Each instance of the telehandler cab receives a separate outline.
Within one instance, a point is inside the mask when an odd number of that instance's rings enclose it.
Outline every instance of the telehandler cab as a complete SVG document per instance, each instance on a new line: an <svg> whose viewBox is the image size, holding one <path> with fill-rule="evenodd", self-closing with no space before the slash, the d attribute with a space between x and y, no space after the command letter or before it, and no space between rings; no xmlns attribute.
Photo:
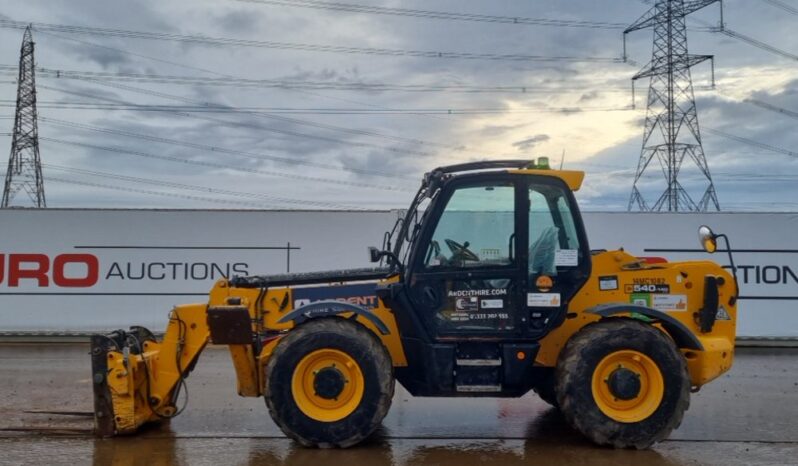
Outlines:
<svg viewBox="0 0 798 466"><path fill-rule="evenodd" d="M238 395L264 397L273 421L289 436L305 446L350 447L368 437L382 421L393 399L395 379L414 396L463 397L519 397L531 390L562 412L568 423L598 444L643 449L667 437L681 422L692 392L727 371L733 362L738 287L734 277L713 261L669 262L635 257L623 251L592 251L573 195L584 178L583 172L550 170L546 159L536 163L525 160L481 162L442 167L427 173L409 209L386 236L382 249L370 248L371 261L387 264L378 268L221 279L210 292L208 302L174 307L162 340L140 326L91 337L96 433L102 436L133 433L143 424L170 418L180 412L178 397L206 344L228 345L237 376ZM718 236L702 226L700 238L707 252L714 252Z"/></svg>

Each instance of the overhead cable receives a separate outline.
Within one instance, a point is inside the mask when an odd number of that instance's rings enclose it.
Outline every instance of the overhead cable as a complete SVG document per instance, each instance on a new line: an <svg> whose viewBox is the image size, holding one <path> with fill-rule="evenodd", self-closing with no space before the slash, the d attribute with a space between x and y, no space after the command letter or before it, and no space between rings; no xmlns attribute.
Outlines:
<svg viewBox="0 0 798 466"><path fill-rule="evenodd" d="M246 167L239 165L217 163L171 156L154 154L116 147L111 147L65 140L56 138L40 137L40 140L59 144L123 154L160 160L212 168L223 169L268 176L294 179L312 183L316 182L361 188L402 192L413 192L410 190L394 186L364 183L305 175L291 173L270 171Z"/></svg>
<svg viewBox="0 0 798 466"><path fill-rule="evenodd" d="M623 63L623 59L618 57L576 56L556 56L513 54L497 54L493 53L417 50L359 47L268 41L181 34L139 31L111 28L105 28L45 23L29 23L0 18L0 28L24 29L30 24L35 31L49 31L85 35L92 35L188 43L212 46L248 47L350 54L359 54L401 57L451 59L488 60L537 62L580 62Z"/></svg>
<svg viewBox="0 0 798 466"><path fill-rule="evenodd" d="M368 5L310 0L237 0L242 2L268 5L283 6L361 13L410 17L417 18L494 23L507 24L601 29L622 30L626 25L622 23L595 21L587 21L547 18L534 18L518 16L504 16L481 14L385 7Z"/></svg>

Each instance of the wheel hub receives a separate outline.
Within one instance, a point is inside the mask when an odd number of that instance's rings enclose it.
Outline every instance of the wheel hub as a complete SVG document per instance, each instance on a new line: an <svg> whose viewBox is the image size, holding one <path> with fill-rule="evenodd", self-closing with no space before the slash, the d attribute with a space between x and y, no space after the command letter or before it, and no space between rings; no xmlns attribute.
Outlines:
<svg viewBox="0 0 798 466"><path fill-rule="evenodd" d="M611 373L607 380L608 387L614 397L625 401L634 399L640 394L641 388L640 375L634 371L620 367Z"/></svg>
<svg viewBox="0 0 798 466"><path fill-rule="evenodd" d="M329 400L337 399L343 391L346 381L344 376L340 370L334 366L324 367L315 374L313 385L316 395L322 398Z"/></svg>
<svg viewBox="0 0 798 466"><path fill-rule="evenodd" d="M655 412L664 398L665 390L664 377L656 362L644 353L639 351L628 349L622 349L610 353L598 362L592 375L591 388L594 401L601 412L612 420L623 423L635 423L645 420Z"/></svg>
<svg viewBox="0 0 798 466"><path fill-rule="evenodd" d="M291 392L297 407L307 416L315 420L325 422L336 422L350 415L360 406L364 391L365 383L363 374L357 361L347 353L334 348L320 348L309 353L297 363L291 381Z"/></svg>

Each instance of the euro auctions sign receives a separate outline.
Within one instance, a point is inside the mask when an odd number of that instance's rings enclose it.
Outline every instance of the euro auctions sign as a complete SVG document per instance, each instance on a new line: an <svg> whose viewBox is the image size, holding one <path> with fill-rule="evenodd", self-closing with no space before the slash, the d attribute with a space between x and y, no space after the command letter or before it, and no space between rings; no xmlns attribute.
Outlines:
<svg viewBox="0 0 798 466"><path fill-rule="evenodd" d="M359 267L366 265L365 238L381 239L385 224L390 224L396 213L370 213L370 225L362 225L363 215L347 212L245 211L12 209L0 211L0 331L82 331L105 330L133 325L146 325L159 330L165 327L169 310L176 304L206 301L209 290L218 279L240 275L310 271L318 268ZM350 231L357 225L358 234L353 236ZM326 223L325 231L318 228Z"/></svg>
<svg viewBox="0 0 798 466"><path fill-rule="evenodd" d="M64 288L92 288L102 280L108 281L115 280L168 280L172 281L185 280L213 280L234 275L248 275L248 263L242 262L221 264L217 263L196 262L192 263L155 261L151 262L111 262L109 266L101 270L100 259L96 254L81 254L69 253L59 254L52 257L46 254L23 253L21 254L8 254L8 260L6 265L5 254L0 254L0 285L3 284L6 268L8 272L6 287L11 288L19 287L22 281L30 280L32 285L41 288L59 287ZM289 268L290 251L296 248L287 243L285 247L255 248L251 249L284 249L286 253L286 267ZM113 248L126 249L130 246L102 246L96 248ZM145 246L140 246L135 249L152 249ZM184 249L179 246L168 249Z"/></svg>
<svg viewBox="0 0 798 466"><path fill-rule="evenodd" d="M170 308L177 304L206 301L208 291L217 279L238 275L304 272L368 266L366 246L380 246L384 232L392 228L397 212L152 210L0 209L0 332L31 331L61 332L106 330L137 325L163 330ZM724 244L714 256L704 253L698 245L697 230L703 223L731 237L741 294L737 333L742 336L798 337L798 249L792 237L798 229L798 214L774 213L661 214L586 212L583 216L592 250L622 248L637 256L657 256L672 260L711 260L729 266ZM653 293L658 298L671 296Z"/></svg>

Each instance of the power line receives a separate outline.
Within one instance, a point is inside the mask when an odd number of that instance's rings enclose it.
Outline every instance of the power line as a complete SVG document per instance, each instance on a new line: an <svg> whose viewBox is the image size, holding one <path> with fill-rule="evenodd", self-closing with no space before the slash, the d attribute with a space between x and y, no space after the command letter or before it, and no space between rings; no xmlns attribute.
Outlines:
<svg viewBox="0 0 798 466"><path fill-rule="evenodd" d="M469 52L456 52L357 47L266 41L178 34L137 31L111 28L103 28L45 23L27 23L0 18L0 28L25 29L29 24L36 30L61 32L73 34L94 35L199 44L209 46L223 46L248 47L334 53L375 55L399 57L482 60L545 62L582 62L623 63L622 58L588 56L584 57L570 56L555 56L512 54L500 54Z"/></svg>
<svg viewBox="0 0 798 466"><path fill-rule="evenodd" d="M141 104L135 104L117 99L108 98L89 94L52 87L39 85L40 88L53 90L64 93L83 96L98 100L111 102L106 104L96 103L84 103L72 109L96 109L167 112L183 117L212 121L226 126L247 127L269 132L307 139L315 139L355 147L371 147L390 152L427 156L431 153L398 147L388 147L381 145L364 142L348 141L326 136L311 134L259 125L249 122L236 122L220 119L195 115L185 112L199 112L208 113L217 108L219 113L240 113L250 115L255 115L259 113L240 108L225 106L216 107L207 105L191 106L165 106L158 108L138 108ZM63 102L45 104L46 108L73 108ZM1 99L0 107L4 106Z"/></svg>
<svg viewBox="0 0 798 466"><path fill-rule="evenodd" d="M297 124L353 134L357 134L395 140L407 141L420 144L450 148L456 150L462 150L461 146L457 145L453 146L420 140L416 138L408 138L392 135L388 135L368 130L350 128L275 115L270 115L263 113L253 113L259 117L268 118ZM207 69L136 53L126 50L52 33L44 32L42 33L63 40L71 41L98 48L109 50L182 68L189 69L222 77L228 79L242 79L237 77ZM196 102L185 98L127 86L97 81L92 81L98 84L113 87L121 88L135 92L144 93L148 92L153 95L157 95L169 99L176 99L191 103ZM379 107L372 104L322 95L298 89L288 89L288 90L304 94L317 96L322 98L348 102L371 107ZM205 105L224 106L220 104L202 103ZM429 118L441 118L434 116L425 116Z"/></svg>
<svg viewBox="0 0 798 466"><path fill-rule="evenodd" d="M717 32L738 40L758 48L781 56L793 60L798 61L798 55L795 54L776 47L733 30L726 28L724 28Z"/></svg>
<svg viewBox="0 0 798 466"><path fill-rule="evenodd" d="M421 139L381 133L376 131L356 128L349 128L328 124L260 112L246 112L248 116L253 116L327 130L400 142L458 150L459 147ZM105 82L89 79L85 81L102 86L158 97L169 100L174 100L204 107L224 108L233 110L237 107L210 102L203 102L172 94L168 94L117 83ZM126 103L123 101L91 95L94 99ZM385 146L374 144L356 143L365 146L371 146L382 149L391 150ZM305 137L314 137L305 133L296 133ZM74 92L56 88L51 89L63 92ZM393 151L407 151L407 149L394 148ZM429 155L423 152L411 152L420 155ZM353 144L348 141L336 140L346 144ZM236 126L239 124L228 121L229 125ZM268 128L261 125L260 129Z"/></svg>
<svg viewBox="0 0 798 466"><path fill-rule="evenodd" d="M756 174L734 173L718 173L718 175L729 178L740 179L747 181L759 181L763 180L770 181L794 181L798 178L798 174Z"/></svg>
<svg viewBox="0 0 798 466"><path fill-rule="evenodd" d="M695 18L690 18L691 21L703 25L705 29L697 29L697 31L702 32L718 33L755 47L792 60L798 60L798 55L792 53L776 47L772 45L746 35L728 28L723 24L716 26L702 20ZM645 4L650 5L654 2L651 0L639 0Z"/></svg>
<svg viewBox="0 0 798 466"><path fill-rule="evenodd" d="M87 187L106 189L141 194L153 195L167 197L177 198L195 201L199 201L241 206L247 206L257 208L268 207L262 203L243 201L235 201L191 195L134 188L90 182L66 179L57 177L48 176L48 183L51 182L77 185Z"/></svg>
<svg viewBox="0 0 798 466"><path fill-rule="evenodd" d="M438 85L430 84L404 84L373 82L333 81L319 81L276 79L215 78L193 76L184 76L149 74L99 72L53 69L37 67L37 73L42 77L87 81L95 80L184 85L267 88L383 92L387 91L431 93L445 92L468 93L561 93L565 90L596 90L595 87L549 87L521 84L516 85L484 86L461 84ZM615 89L603 89L602 92L629 92L625 87ZM9 65L0 65L0 70L7 70L11 74L16 67Z"/></svg>
<svg viewBox="0 0 798 466"><path fill-rule="evenodd" d="M194 66L154 57L100 44L93 42L43 31L43 34L64 40L78 43L106 50L111 50L124 54L174 66L181 68L194 70L213 75L229 78L238 78L236 76ZM406 139L398 136L381 134L376 132L360 129L342 127L325 123L321 123L283 116L260 113L253 113L254 116L272 119L308 126L355 134L366 134L371 136L394 139ZM375 104L321 94L299 89L289 89L289 91L315 96L325 99L329 99L374 108L381 108ZM130 90L134 92L147 92L144 90L118 84L104 83L94 81L98 84ZM424 144L433 146L448 147L445 145L428 141L423 141L416 138L410 138L411 141L420 141ZM463 151L466 146L457 143L447 146L456 151ZM419 115L423 118L444 120L444 117L432 115ZM171 96L166 98L173 98L184 101L188 101L181 97ZM167 96L169 94L160 94Z"/></svg>
<svg viewBox="0 0 798 466"><path fill-rule="evenodd" d="M148 59L156 62L163 63L186 69L190 69L217 76L232 78L238 78L236 76L198 67L137 53L122 49L99 44L89 41L82 40L49 32L41 32L44 34L61 39L108 50L115 51L132 56ZM287 89L288 91L319 97L325 99L340 101L364 106L377 108L380 106L375 104L321 94L299 89ZM304 120L293 119L296 123L309 125L312 123ZM442 119L442 117L426 115L425 118L434 119ZM327 125L340 130L344 130L344 128ZM281 117L273 116L276 119Z"/></svg>
<svg viewBox="0 0 798 466"><path fill-rule="evenodd" d="M394 8L335 2L328 2L309 0L237 0L242 2L271 5L318 9L348 12L411 17L419 18L492 23L524 25L549 26L577 28L607 29L616 30L623 29L625 24L620 23L555 19L505 16L412 9L402 8Z"/></svg>
<svg viewBox="0 0 798 466"><path fill-rule="evenodd" d="M777 113L790 117L794 118L798 118L798 112L786 109L761 101L754 99L744 99L743 102Z"/></svg>
<svg viewBox="0 0 798 466"><path fill-rule="evenodd" d="M798 9L791 6L781 1L777 0L763 0L767 3L775 7L794 15L798 15Z"/></svg>
<svg viewBox="0 0 798 466"><path fill-rule="evenodd" d="M295 179L308 182L316 182L333 184L352 187L401 192L413 192L411 190L385 185L378 185L340 180L281 172L268 171L240 166L195 160L171 156L152 154L140 151L70 141L54 138L44 137L40 137L40 140L66 145L115 153L193 165L209 168L218 168L231 170L254 174Z"/></svg>
<svg viewBox="0 0 798 466"><path fill-rule="evenodd" d="M330 127L326 124L306 121L268 113L253 112L247 114L261 117L327 129L331 129L354 134L362 134L389 139L397 139L419 144L442 147L461 152L466 149L461 145L449 145L413 138L406 138L372 132L367 130L343 128L334 126ZM182 97L116 83L111 83L89 80L93 83L114 88L190 103L196 103L201 105L233 109L236 107L217 104L200 102ZM250 127L256 129L270 131L270 128L259 125L255 125L251 122L234 122L210 117L178 112L172 113L187 117L217 122L229 126ZM578 113L579 108L560 109L560 113ZM94 95L90 95L91 98L109 101L120 102L115 99L104 98ZM483 153L470 152L471 156L484 157ZM405 149L387 148L386 150L407 152ZM49 88L63 92L74 93L74 92L56 88ZM603 109L592 109L598 111ZM609 110L614 111L611 107Z"/></svg>
<svg viewBox="0 0 798 466"><path fill-rule="evenodd" d="M793 151L783 148L735 135L720 130L709 128L705 126L703 128L706 132L738 142L763 149L772 152L794 157L798 157L798 152Z"/></svg>
<svg viewBox="0 0 798 466"><path fill-rule="evenodd" d="M42 166L49 170L53 170L76 174L87 175L136 183L154 185L221 195L254 199L258 199L286 204L295 204L308 205L333 208L360 209L356 207L341 204L329 202L305 200L277 197L264 194L229 190L216 188L158 180L149 178L142 178L84 169L43 163Z"/></svg>
<svg viewBox="0 0 798 466"><path fill-rule="evenodd" d="M331 164L326 164L287 157L283 157L238 150L218 146L202 144L121 130L94 126L41 116L39 120L46 124L107 134L119 135L127 137L178 146L220 154L227 154L257 160L265 160L274 161L294 166L298 165L331 170L343 171L367 175L375 175L394 178L409 178L393 173L375 170L370 170L354 168L344 168Z"/></svg>
<svg viewBox="0 0 798 466"><path fill-rule="evenodd" d="M265 112L281 114L345 115L418 115L422 114L433 115L467 115L512 114L563 113L602 112L627 111L633 110L632 106L620 107L549 107L514 109L485 107L481 108L415 108L411 109L391 108L385 110L373 109L331 108L256 107L219 108L215 107L143 104L129 104L76 102L40 101L39 108L79 110L111 110L157 112L243 113L256 112ZM12 101L0 100L0 107L13 107ZM358 143L346 143L354 145Z"/></svg>
<svg viewBox="0 0 798 466"><path fill-rule="evenodd" d="M388 140L455 150L461 150L460 146L456 146L420 139L381 133L376 131L359 128L351 128L322 123L266 113L254 112L247 115L290 123L322 129L361 136L365 136ZM91 83L122 90L158 97L169 100L174 100L191 104L213 107L234 108L230 106L211 102L202 102L184 97L140 88L117 83L109 83L91 80L87 80Z"/></svg>

